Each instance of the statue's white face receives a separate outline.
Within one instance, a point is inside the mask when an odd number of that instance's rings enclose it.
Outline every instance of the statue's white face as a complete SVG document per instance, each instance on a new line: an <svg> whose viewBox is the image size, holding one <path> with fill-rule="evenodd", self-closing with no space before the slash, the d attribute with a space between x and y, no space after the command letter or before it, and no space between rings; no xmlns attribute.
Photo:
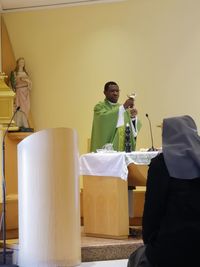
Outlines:
<svg viewBox="0 0 200 267"><path fill-rule="evenodd" d="M20 59L18 62L19 67L23 68L25 66L25 62L24 59Z"/></svg>

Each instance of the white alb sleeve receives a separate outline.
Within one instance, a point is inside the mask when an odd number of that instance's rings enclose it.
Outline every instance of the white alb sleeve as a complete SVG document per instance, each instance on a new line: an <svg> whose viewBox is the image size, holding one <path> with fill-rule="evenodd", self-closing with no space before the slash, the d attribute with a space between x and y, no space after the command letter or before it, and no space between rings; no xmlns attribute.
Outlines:
<svg viewBox="0 0 200 267"><path fill-rule="evenodd" d="M118 117L118 121L116 127L117 128L124 125L124 114L125 110L123 105L120 105L119 110Z"/></svg>

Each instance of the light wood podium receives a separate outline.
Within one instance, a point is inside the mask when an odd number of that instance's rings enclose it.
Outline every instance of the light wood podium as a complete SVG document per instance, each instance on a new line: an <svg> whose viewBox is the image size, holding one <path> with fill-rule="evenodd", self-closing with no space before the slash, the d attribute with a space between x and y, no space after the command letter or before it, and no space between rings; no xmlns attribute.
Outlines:
<svg viewBox="0 0 200 267"><path fill-rule="evenodd" d="M83 176L83 204L84 226L84 230L85 234L89 236L104 237L115 238L120 239L127 238L129 233L128 201L127 186L127 182L117 177L95 176Z"/></svg>
<svg viewBox="0 0 200 267"><path fill-rule="evenodd" d="M132 194L128 194L128 184L133 186L145 186L148 166L147 166L151 159L157 155L157 152L151 152L145 153L137 152L133 152L129 155L117 152L118 153L89 153L81 156L80 160L81 166L81 173L83 176L83 205L84 227L84 233L88 236L105 237L119 239L128 238L129 232L129 215L134 216L141 216L142 206L145 201L141 202L140 209L135 206L144 196L145 189L133 190ZM126 161L137 160L142 159L143 164L138 165ZM130 204L133 209L130 213ZM133 221L134 220L130 220L131 226Z"/></svg>

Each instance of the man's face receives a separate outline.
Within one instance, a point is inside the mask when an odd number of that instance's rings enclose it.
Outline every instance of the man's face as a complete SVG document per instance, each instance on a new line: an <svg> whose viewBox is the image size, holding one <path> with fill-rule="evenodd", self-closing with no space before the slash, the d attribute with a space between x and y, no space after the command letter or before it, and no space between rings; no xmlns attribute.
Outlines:
<svg viewBox="0 0 200 267"><path fill-rule="evenodd" d="M104 93L106 97L106 99L113 103L117 103L118 102L119 94L119 87L116 85L109 85L109 87L107 91L104 91Z"/></svg>

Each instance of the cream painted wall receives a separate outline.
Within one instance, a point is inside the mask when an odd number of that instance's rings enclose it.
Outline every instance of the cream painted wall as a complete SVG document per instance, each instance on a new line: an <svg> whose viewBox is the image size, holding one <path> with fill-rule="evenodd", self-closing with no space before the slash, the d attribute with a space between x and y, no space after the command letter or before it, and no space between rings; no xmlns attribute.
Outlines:
<svg viewBox="0 0 200 267"><path fill-rule="evenodd" d="M114 80L119 83L121 90L120 102L123 102L127 93L135 90L137 94L137 106L143 126L138 139L137 148L151 146L148 122L144 114L148 112L152 122L152 127L155 140L155 146L161 146L161 129L155 126L161 123L163 117L186 114L192 115L200 127L199 103L200 95L200 18L199 14L200 6L200 0L128 0L124 2L79 6L65 8L3 14L5 20L16 57L25 56L28 70L33 80L33 88L31 98L31 104L36 130L52 127L66 126L78 129L80 153L85 153L87 149L87 140L90 136L94 104L103 98L103 84L109 80Z"/></svg>

